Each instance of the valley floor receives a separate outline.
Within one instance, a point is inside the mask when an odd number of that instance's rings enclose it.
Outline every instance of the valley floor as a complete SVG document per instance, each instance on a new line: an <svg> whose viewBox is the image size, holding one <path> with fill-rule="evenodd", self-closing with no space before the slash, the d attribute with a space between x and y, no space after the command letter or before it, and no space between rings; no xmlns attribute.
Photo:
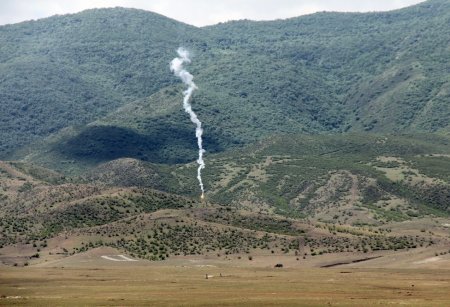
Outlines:
<svg viewBox="0 0 450 307"><path fill-rule="evenodd" d="M416 268L371 268L369 263L377 264L378 259L363 262L359 265L345 265L332 268L321 268L296 265L286 257L256 257L252 261L243 258L226 261L213 259L187 257L158 262L140 261L126 261L130 257L113 254L114 250L102 248L68 259L26 267L0 267L0 306L24 305L31 306L83 306L87 305L116 306L182 305L197 306L229 306L233 305L254 306L292 306L296 305L317 306L362 306L385 305L428 306L450 306L450 262L447 255L438 259L423 258L428 261L414 261ZM283 262L284 268L274 268L273 263ZM329 263L330 259L323 258L324 263ZM403 253L398 258L408 258ZM396 257L386 256L392 260Z"/></svg>

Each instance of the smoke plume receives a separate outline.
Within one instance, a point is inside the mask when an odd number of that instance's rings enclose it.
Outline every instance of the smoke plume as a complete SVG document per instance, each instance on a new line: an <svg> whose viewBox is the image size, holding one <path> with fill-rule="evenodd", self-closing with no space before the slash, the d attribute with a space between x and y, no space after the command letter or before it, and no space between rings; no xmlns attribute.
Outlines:
<svg viewBox="0 0 450 307"><path fill-rule="evenodd" d="M170 64L170 68L174 75L180 78L188 87L186 91L184 91L183 106L186 113L190 114L190 119L196 126L196 135L199 151L199 155L197 161L199 166L197 172L197 178L202 192L201 197L203 200L204 196L204 188L201 175L201 171L205 168L205 164L203 159L203 155L206 151L203 149L202 138L203 131L201 122L198 118L195 112L193 111L189 101L193 93L197 88L197 87L193 81L193 76L187 71L183 68L183 64L191 62L188 51L182 47L177 50L179 57L173 59Z"/></svg>

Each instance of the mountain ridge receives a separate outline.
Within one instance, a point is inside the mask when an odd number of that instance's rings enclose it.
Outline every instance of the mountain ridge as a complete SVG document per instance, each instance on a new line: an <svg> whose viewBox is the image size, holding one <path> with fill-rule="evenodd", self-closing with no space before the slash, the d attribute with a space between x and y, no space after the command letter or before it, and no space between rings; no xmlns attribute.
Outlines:
<svg viewBox="0 0 450 307"><path fill-rule="evenodd" d="M45 137L58 138L65 144L77 144L73 152L67 151L65 145L56 143L52 147L64 149L62 160L93 158L95 153L80 156L77 151L91 142L105 152L130 133L138 133L140 138L153 140L163 130L173 142L156 144L140 150L142 156L159 163L164 162L161 157L173 162L185 162L195 158L195 146L190 146L190 123L177 104L180 98L181 86L168 69L171 53L180 45L186 45L193 51L194 60L189 68L195 76L199 88L192 105L204 122L206 146L211 152L248 144L274 134L295 133L315 134L320 133L370 132L383 133L448 132L448 66L443 57L450 33L445 24L450 15L441 7L449 5L447 1L428 1L411 7L390 12L353 14L341 13L320 13L283 20L257 22L237 21L199 28L180 23L160 15L132 9L100 9L23 24L0 27L0 40L4 42L0 51L0 71L3 75L0 85L3 104L3 157L23 158L23 152L36 152L30 156L38 156L47 151ZM100 144L89 136L99 129L111 134ZM138 154L125 152L111 159ZM66 129L79 132L64 137ZM149 111L157 109L162 112L156 115ZM38 140L38 145L25 148ZM21 53L28 46L25 58ZM15 35L23 40L13 40Z"/></svg>

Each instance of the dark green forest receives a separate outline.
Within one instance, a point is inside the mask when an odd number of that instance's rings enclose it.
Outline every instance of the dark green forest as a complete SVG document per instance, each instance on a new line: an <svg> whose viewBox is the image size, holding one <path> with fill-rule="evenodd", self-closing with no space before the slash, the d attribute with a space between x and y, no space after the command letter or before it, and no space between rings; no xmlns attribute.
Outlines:
<svg viewBox="0 0 450 307"><path fill-rule="evenodd" d="M184 163L196 158L195 138L189 119L181 109L182 84L169 71L168 63L176 55L175 49L182 45L192 51L194 61L189 67L199 87L192 102L195 110L204 123L206 149L210 152L220 152L227 148L248 144L274 134L367 133L449 133L450 103L450 63L448 56L450 49L450 0L430 0L415 6L395 11L379 13L320 13L284 20L257 22L245 20L198 28L149 12L132 9L98 9L0 27L0 158L28 158L39 162L81 160L94 164L122 157L130 157L157 163Z"/></svg>

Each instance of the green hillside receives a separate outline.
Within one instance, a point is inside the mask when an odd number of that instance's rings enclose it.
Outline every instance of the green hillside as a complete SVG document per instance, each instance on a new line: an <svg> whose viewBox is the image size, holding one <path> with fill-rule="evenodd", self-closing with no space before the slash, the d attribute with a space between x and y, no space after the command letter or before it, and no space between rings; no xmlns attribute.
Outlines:
<svg viewBox="0 0 450 307"><path fill-rule="evenodd" d="M114 110L125 103L151 94L172 82L171 77L167 72L167 64L173 55L169 53L186 39L186 31L194 38L198 30L192 27L153 13L130 9L100 9L86 11L78 14L52 17L35 21L0 27L0 68L1 134L2 142L0 150L2 156L24 145L69 126L86 124Z"/></svg>
<svg viewBox="0 0 450 307"><path fill-rule="evenodd" d="M345 134L316 136L296 135L273 137L249 147L209 156L203 178L208 200L247 209L274 212L292 217L306 217L334 223L375 225L430 215L445 216L450 215L450 138L433 135L388 135ZM90 181L95 180L103 182L110 186L132 186L151 187L177 194L198 197L199 190L195 175L196 164L168 166L135 161L127 158L103 164L90 170L83 177Z"/></svg>
<svg viewBox="0 0 450 307"><path fill-rule="evenodd" d="M450 1L428 1L417 6L387 13L356 14L322 13L286 20L270 22L254 22L246 21L234 22L210 28L232 60L227 61L223 70L232 80L232 75L245 77L226 82L226 88L231 88L247 97L241 100L241 105L248 101L261 104L265 102L270 104L273 111L270 116L263 118L279 125L280 129L301 131L297 125L303 124L305 132L323 131L427 131L448 130L449 106L448 78L449 63L444 56L448 50ZM227 40L221 40L227 33L232 36Z"/></svg>
<svg viewBox="0 0 450 307"><path fill-rule="evenodd" d="M62 162L72 161L92 165L123 157L130 157L157 163L183 163L195 159L196 149L191 124L181 109L181 84L168 70L168 64L179 44L191 49L195 59L189 67L200 89L193 99L194 108L204 122L207 151L216 152L281 133L404 132L449 132L449 62L447 58L449 37L450 1L431 0L412 7L392 12L363 14L321 13L290 19L266 22L236 21L203 28L195 28L149 12L119 8L86 11L81 13L0 27L0 45L1 157L24 157L44 164L49 161L60 169L66 167ZM17 150L38 140L34 147ZM42 138L52 136L41 143Z"/></svg>

